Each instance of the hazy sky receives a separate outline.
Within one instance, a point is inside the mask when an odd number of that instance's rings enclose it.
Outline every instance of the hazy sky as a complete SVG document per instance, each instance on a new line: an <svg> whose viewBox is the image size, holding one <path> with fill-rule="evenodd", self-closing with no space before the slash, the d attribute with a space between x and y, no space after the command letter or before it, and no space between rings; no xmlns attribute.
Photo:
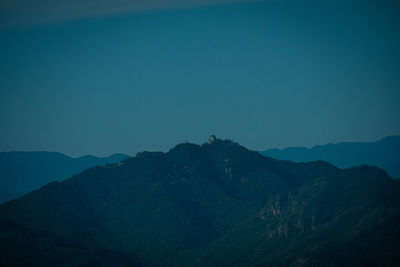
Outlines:
<svg viewBox="0 0 400 267"><path fill-rule="evenodd" d="M43 150L56 151L75 156L86 154L105 155L116 152L133 154L142 150L165 150L183 140L199 143L205 142L210 134L232 139L254 150L295 145L304 146L342 141L367 141L400 133L400 5L398 0L365 1L301 0L249 1L220 0L221 5L210 5L213 1L154 0L148 1L101 1L94 5L95 0L81 1L60 1L58 6L49 1L5 0L0 1L0 151L21 150Z"/></svg>

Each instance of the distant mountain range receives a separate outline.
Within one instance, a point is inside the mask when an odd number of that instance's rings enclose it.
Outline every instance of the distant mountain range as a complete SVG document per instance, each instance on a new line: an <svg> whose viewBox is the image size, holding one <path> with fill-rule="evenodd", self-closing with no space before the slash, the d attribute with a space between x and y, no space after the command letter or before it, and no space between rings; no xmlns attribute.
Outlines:
<svg viewBox="0 0 400 267"><path fill-rule="evenodd" d="M301 163L277 160L246 149L233 141L211 138L209 142L201 145L186 143L177 145L166 153L158 152L142 152L117 164L91 168L61 182L53 182L16 200L12 200L0 205L0 266L247 266L400 266L400 180L391 179L382 169L365 165L342 170L324 161Z"/></svg>
<svg viewBox="0 0 400 267"><path fill-rule="evenodd" d="M130 156L122 154L116 154L102 158L89 155L77 158L72 158L60 153L52 152L0 152L0 203L13 198L19 197L50 182L63 180L88 168L99 165L104 165L108 163L116 163Z"/></svg>
<svg viewBox="0 0 400 267"><path fill-rule="evenodd" d="M89 155L76 158L72 158L60 153L54 152L0 152L0 203L12 199L19 197L50 182L57 181L61 181L88 168L99 165L101 166L110 163L117 163L129 157L128 155L122 154L114 154L108 157L97 157ZM270 149L259 152L263 155L275 158L281 160L290 160L296 162L303 162L321 160L327 161L340 168L348 168L354 166L359 166L365 164L376 166L384 169L394 178L400 178L400 136L390 136L375 142L346 142L316 146L310 149L303 147L291 147L283 149Z"/></svg>
<svg viewBox="0 0 400 267"><path fill-rule="evenodd" d="M303 162L319 160L327 161L340 168L347 168L364 164L377 166L385 170L394 178L400 178L400 136L389 136L375 142L345 142L334 144L318 145L310 149L303 147L291 147L280 150L281 149L270 149L260 152L261 154L281 160L289 160L297 162Z"/></svg>

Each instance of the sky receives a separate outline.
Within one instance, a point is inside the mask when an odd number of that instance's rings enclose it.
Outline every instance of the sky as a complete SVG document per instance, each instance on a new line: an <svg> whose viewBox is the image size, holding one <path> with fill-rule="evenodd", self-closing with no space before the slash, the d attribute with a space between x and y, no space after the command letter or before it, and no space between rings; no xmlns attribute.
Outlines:
<svg viewBox="0 0 400 267"><path fill-rule="evenodd" d="M72 156L90 154L103 156L118 152L134 155L137 151L165 151L184 140L196 143L206 142L210 134L233 140L253 150L262 150L273 147L306 146L344 141L371 141L400 132L400 2L393 0L370 1L342 0L296 0L244 1L236 0L202 1L198 0L100 1L55 1L0 0L0 151L56 151Z"/></svg>

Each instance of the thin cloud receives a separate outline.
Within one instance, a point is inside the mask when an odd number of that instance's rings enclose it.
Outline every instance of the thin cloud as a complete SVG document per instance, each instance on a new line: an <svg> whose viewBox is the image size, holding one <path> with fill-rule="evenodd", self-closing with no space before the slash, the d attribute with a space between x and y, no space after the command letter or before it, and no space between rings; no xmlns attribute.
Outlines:
<svg viewBox="0 0 400 267"><path fill-rule="evenodd" d="M230 4L244 2L253 2L258 0L56 0L42 0L38 1L26 0L0 0L0 28L6 28L18 26L31 26L31 25L84 18L122 14L144 11L149 10L166 9L187 8L225 4Z"/></svg>

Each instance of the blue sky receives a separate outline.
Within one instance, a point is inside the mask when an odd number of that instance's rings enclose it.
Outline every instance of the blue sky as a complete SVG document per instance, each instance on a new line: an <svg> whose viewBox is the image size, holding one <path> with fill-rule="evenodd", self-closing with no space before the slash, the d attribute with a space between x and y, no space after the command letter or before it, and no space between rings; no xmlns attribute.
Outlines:
<svg viewBox="0 0 400 267"><path fill-rule="evenodd" d="M0 3L0 27L5 28L27 26L52 23L57 22L77 19L102 17L125 14L130 14L138 12L158 10L167 10L191 8L213 6L227 4L256 2L263 1L275 1L273 0L147 0L145 1L137 0L60 0L56 1L50 0L2 0Z"/></svg>
<svg viewBox="0 0 400 267"><path fill-rule="evenodd" d="M36 10L22 4L13 6L10 1L3 1L4 10L0 19L0 150L44 150L57 151L76 156L86 154L105 155L116 152L133 154L142 150L165 150L183 140L202 143L212 134L231 139L256 150L294 145L305 146L342 141L370 141L387 135L400 134L400 30L399 5L395 0L373 1L302 1L298 0L274 1L225 1L220 5L199 1L151 1L147 7L135 5L135 1L116 1L113 7L108 0L95 9L88 0L85 6L64 4L62 9L50 5L48 1L41 1Z"/></svg>

